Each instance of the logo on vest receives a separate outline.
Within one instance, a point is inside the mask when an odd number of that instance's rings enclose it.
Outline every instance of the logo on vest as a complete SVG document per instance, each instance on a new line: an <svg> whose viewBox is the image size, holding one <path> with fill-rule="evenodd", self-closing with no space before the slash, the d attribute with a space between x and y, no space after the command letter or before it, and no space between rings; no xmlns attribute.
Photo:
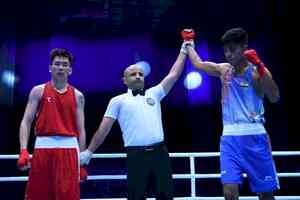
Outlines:
<svg viewBox="0 0 300 200"><path fill-rule="evenodd" d="M146 100L147 104L151 106L155 105L155 100L151 98L147 98Z"/></svg>
<svg viewBox="0 0 300 200"><path fill-rule="evenodd" d="M47 101L47 102L52 103L54 103L54 97L46 97Z"/></svg>

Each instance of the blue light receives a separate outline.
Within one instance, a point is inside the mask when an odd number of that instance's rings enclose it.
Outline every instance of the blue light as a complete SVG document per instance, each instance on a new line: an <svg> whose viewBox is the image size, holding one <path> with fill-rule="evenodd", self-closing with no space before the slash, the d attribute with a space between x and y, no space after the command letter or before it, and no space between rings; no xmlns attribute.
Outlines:
<svg viewBox="0 0 300 200"><path fill-rule="evenodd" d="M202 77L200 73L196 72L192 72L188 73L184 80L184 86L188 89L190 90L198 88L200 86L202 82Z"/></svg>
<svg viewBox="0 0 300 200"><path fill-rule="evenodd" d="M16 80L16 78L14 74L15 73L9 70L6 70L4 71L3 72L1 79L3 83L9 87L13 87Z"/></svg>
<svg viewBox="0 0 300 200"><path fill-rule="evenodd" d="M148 76L150 74L151 70L150 64L148 62L144 61L140 61L135 64L136 65L144 71L144 77Z"/></svg>

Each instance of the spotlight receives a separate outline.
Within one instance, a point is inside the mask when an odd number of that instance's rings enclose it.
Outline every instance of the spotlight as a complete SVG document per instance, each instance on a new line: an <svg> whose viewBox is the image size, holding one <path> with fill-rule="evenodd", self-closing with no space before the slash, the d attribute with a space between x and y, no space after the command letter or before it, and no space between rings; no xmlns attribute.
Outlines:
<svg viewBox="0 0 300 200"><path fill-rule="evenodd" d="M202 77L200 73L196 72L191 72L187 74L184 80L184 86L189 90L195 89L201 85L202 81Z"/></svg>
<svg viewBox="0 0 300 200"><path fill-rule="evenodd" d="M4 70L1 77L1 81L7 86L11 88L13 87L15 82L16 82L16 78L14 72L9 70Z"/></svg>
<svg viewBox="0 0 300 200"><path fill-rule="evenodd" d="M150 64L148 62L144 61L140 61L135 64L136 65L144 71L144 77L148 76L150 74L151 70Z"/></svg>

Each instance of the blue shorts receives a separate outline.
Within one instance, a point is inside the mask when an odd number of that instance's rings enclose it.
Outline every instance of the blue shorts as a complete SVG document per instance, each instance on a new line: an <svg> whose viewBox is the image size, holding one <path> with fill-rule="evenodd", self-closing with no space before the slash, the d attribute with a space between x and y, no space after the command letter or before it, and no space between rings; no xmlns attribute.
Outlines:
<svg viewBox="0 0 300 200"><path fill-rule="evenodd" d="M246 172L252 192L270 192L274 190L279 189L279 183L274 163L271 152L269 139L267 134L260 134L258 135L232 136L222 136L220 143L220 156L221 174L221 178L222 184L242 184L242 174Z"/></svg>

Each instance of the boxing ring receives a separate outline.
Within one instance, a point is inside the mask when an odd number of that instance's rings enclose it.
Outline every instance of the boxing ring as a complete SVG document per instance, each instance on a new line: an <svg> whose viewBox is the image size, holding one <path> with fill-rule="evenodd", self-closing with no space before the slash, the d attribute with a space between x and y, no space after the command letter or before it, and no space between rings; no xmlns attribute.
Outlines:
<svg viewBox="0 0 300 200"><path fill-rule="evenodd" d="M212 174L208 174L196 173L195 164L195 158L201 158L216 157L220 156L220 152L203 152L201 153L170 153L170 158L189 158L189 164L190 166L189 173L181 174L173 174L173 179L190 179L190 188L191 194L187 197L176 197L173 199L178 200L223 200L223 197L208 197L196 196L196 179L213 179L220 178L220 173ZM126 175L111 174L113 175L89 175L88 180L126 180ZM126 153L115 153L111 154L107 153L108 154L94 154L92 159L102 158L100 159L106 158L115 159L126 158ZM25 176L19 176L17 177L0 177L0 182L10 182L27 181L29 177ZM274 156L300 156L300 151L273 151L272 154ZM287 173L283 172L278 172L278 177L292 177L290 178L300 177L300 172ZM276 196L275 199L278 200L300 200L300 196ZM18 159L18 155L0 155L0 159ZM240 199L243 200L254 200L259 199L255 196L241 196ZM110 198L108 199L122 200L127 198ZM80 199L83 200L99 200L101 199ZM247 177L247 175L243 173L243 177ZM154 198L146 198L149 199L156 199ZM107 198L102 200L108 200Z"/></svg>

